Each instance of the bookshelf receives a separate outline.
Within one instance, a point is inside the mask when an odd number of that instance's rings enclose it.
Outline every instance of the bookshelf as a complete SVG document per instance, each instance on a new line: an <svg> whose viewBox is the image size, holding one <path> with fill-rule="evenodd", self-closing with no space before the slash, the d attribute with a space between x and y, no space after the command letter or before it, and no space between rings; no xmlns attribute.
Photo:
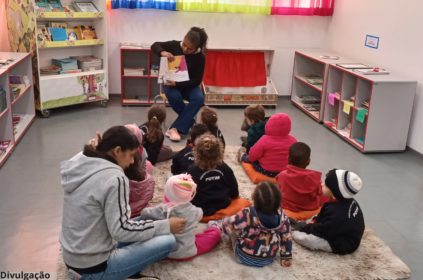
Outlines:
<svg viewBox="0 0 423 280"><path fill-rule="evenodd" d="M0 168L20 140L35 118L34 93L34 89L31 78L30 80L30 84L25 90L21 90L20 94L13 101L11 93L9 78L11 76L25 75L30 78L32 75L32 65L30 53L16 53L0 52L0 58L14 58L15 60L7 65L0 66L0 84L6 93L6 100L7 106L0 114L0 142L7 141L11 141L4 154L0 158ZM19 115L21 118L15 132L13 121L13 115Z"/></svg>
<svg viewBox="0 0 423 280"><path fill-rule="evenodd" d="M160 86L158 83L158 75L151 75L151 64L160 64L160 58L150 49L140 49L130 48L122 46L121 49L121 93L122 91L121 99L122 105L150 105L154 104L154 97L160 94ZM142 76L138 75L139 76L124 75L124 67L140 68L144 68L144 72ZM160 99L157 103L164 103Z"/></svg>
<svg viewBox="0 0 423 280"><path fill-rule="evenodd" d="M98 0L91 0L100 12L91 13L79 12L42 12L36 11L33 2L24 2L20 5L13 1L7 2L6 13L13 11L21 14L19 22L15 22L12 15L7 14L8 33L11 50L15 52L26 52L31 54L32 61L35 101L35 108L40 111L44 117L50 116L51 110L60 107L89 102L100 101L103 107L107 107L108 93L108 83L107 26L106 2ZM68 29L80 25L94 26L98 39L70 41L54 41L38 42L37 37L37 25L46 25L50 22L68 23ZM88 54L103 60L103 69L85 72L47 76L40 76L40 68L52 65L52 59L63 59L72 56L87 56ZM67 4L73 2L69 0L62 0L61 4Z"/></svg>
<svg viewBox="0 0 423 280"><path fill-rule="evenodd" d="M362 152L399 152L405 150L417 82L398 75L394 73L387 75L362 75L335 65L329 65L327 84L325 96L323 124L346 141ZM363 112L364 119L357 119L359 113L362 109L363 103L368 105L368 110ZM333 106L329 101L329 94L338 92L340 96L334 96ZM350 130L345 130L347 123L350 123ZM349 111L347 102L352 102ZM338 119L335 125L332 119Z"/></svg>
<svg viewBox="0 0 423 280"><path fill-rule="evenodd" d="M331 63L348 63L353 61L328 50L323 50L317 49L315 50L304 50L295 52L293 70L291 96L291 103L297 107L313 119L321 123L323 119L323 107L325 99L324 90L326 88L327 76L327 72ZM297 98L304 95L307 96L315 96L320 98L320 103L306 104ZM311 84L302 75L320 75L323 83L321 84ZM319 58L323 55L338 56L338 60ZM314 106L320 106L320 110L309 110L311 105Z"/></svg>

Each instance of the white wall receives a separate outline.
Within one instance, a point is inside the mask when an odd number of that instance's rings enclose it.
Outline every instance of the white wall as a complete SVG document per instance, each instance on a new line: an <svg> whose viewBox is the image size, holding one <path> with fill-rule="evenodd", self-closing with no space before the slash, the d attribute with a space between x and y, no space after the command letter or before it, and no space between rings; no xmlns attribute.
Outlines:
<svg viewBox="0 0 423 280"><path fill-rule="evenodd" d="M423 38L421 34L421 28L423 24L422 12L423 8L423 1L417 0L400 1L396 0L356 0L352 1L336 1L335 11L329 25L327 48L345 55L360 62L371 64L371 66L382 67L392 72L397 72L418 81L417 89L407 145L418 152L423 153L423 51ZM380 37L378 49L369 48L364 46L366 34ZM402 112L394 112L398 115Z"/></svg>
<svg viewBox="0 0 423 280"><path fill-rule="evenodd" d="M276 49L271 76L280 95L290 95L292 81L291 79L293 64L294 50L301 48L324 48L328 27L329 17L276 16L240 14L192 12L183 12L152 10L128 10L123 9L108 11L108 41L110 93L121 93L120 70L120 60L119 43L125 42L152 43L156 41L181 40L191 26L205 27L210 39L209 46L267 47Z"/></svg>

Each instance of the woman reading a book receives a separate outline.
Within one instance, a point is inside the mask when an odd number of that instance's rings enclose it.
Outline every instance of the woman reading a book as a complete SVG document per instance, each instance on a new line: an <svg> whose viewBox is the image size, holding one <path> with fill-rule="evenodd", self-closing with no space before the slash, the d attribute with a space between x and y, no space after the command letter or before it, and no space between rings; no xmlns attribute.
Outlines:
<svg viewBox="0 0 423 280"><path fill-rule="evenodd" d="M166 135L173 141L181 141L181 134L188 134L191 127L195 122L194 118L204 103L204 96L200 88L201 83L203 78L206 60L205 54L208 38L206 33L203 28L192 27L182 41L155 42L151 47L152 51L161 57L167 57L170 62L174 61L174 56L185 56L189 76L190 80L183 82L168 81L164 85L164 92L172 108L179 116L166 132ZM188 105L184 104L184 100L189 101Z"/></svg>

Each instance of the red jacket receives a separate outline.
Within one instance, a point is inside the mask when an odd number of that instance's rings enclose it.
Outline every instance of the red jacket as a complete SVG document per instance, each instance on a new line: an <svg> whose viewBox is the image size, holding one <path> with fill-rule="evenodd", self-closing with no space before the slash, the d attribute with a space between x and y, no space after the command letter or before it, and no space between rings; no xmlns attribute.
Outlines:
<svg viewBox="0 0 423 280"><path fill-rule="evenodd" d="M252 162L259 161L263 169L274 172L279 172L285 170L288 164L288 159L289 149L292 144L297 142L296 138L288 134L291 132L291 118L286 114L280 113L270 117L265 127L266 135L263 135L257 143L250 149L249 156L249 160Z"/></svg>
<svg viewBox="0 0 423 280"><path fill-rule="evenodd" d="M293 212L310 211L318 209L326 202L330 200L330 198L323 195L321 183L321 177L322 173L316 171L299 168L291 165L288 165L287 169L280 173L276 178L280 190L282 194L282 208Z"/></svg>

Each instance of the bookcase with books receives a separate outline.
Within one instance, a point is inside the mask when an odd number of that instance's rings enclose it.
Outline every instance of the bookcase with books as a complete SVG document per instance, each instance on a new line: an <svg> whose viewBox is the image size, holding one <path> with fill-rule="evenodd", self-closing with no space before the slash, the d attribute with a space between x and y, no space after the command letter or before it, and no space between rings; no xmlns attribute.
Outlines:
<svg viewBox="0 0 423 280"><path fill-rule="evenodd" d="M323 105L325 100L324 89L326 88L327 76L327 72L330 64L335 63L341 63L353 62L349 59L332 52L332 51L316 49L316 50L295 51L292 82L291 97L292 104L296 106L316 121L321 122L323 118Z"/></svg>
<svg viewBox="0 0 423 280"><path fill-rule="evenodd" d="M362 152L399 152L405 150L417 82L398 75L394 73L387 75L362 75L352 70L348 70L334 65L329 65L327 86L325 94L324 113L323 122L325 126Z"/></svg>
<svg viewBox="0 0 423 280"><path fill-rule="evenodd" d="M34 95L34 88L32 82L32 72L31 57L29 53L16 53L0 52L0 167L13 150L35 118Z"/></svg>
<svg viewBox="0 0 423 280"><path fill-rule="evenodd" d="M10 0L6 9L8 16L9 39L12 50L16 52L29 52L32 58L35 101L35 108L41 111L44 117L49 117L51 109L70 105L96 101L100 101L103 107L107 106L108 95L107 70L108 59L107 54L107 23L106 2L98 0L87 1L51 0L38 0L18 5ZM23 17L14 17L20 20L13 20L12 10L21 13ZM21 27L27 32L21 32Z"/></svg>

